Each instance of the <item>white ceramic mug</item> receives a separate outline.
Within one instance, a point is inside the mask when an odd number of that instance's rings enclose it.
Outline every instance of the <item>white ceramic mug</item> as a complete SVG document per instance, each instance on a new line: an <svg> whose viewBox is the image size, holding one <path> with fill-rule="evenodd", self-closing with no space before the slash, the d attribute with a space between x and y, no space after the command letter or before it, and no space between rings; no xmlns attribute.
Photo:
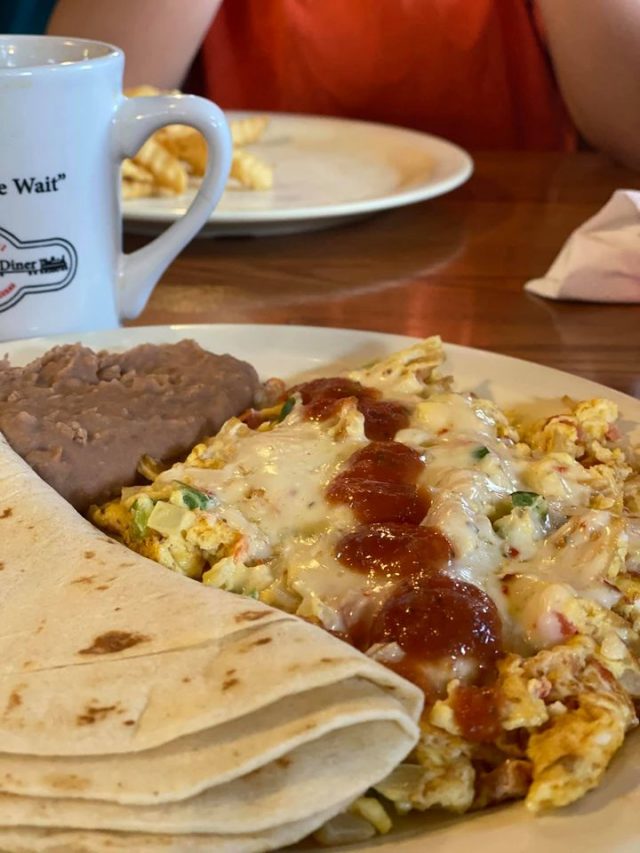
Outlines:
<svg viewBox="0 0 640 853"><path fill-rule="evenodd" d="M141 312L162 272L204 223L223 192L230 166L231 142L224 116L217 106L199 97L175 95L126 99L122 93L124 57L119 49L97 42L42 36L0 36L0 340L61 332L73 332L116 327L122 319L134 318ZM151 133L164 125L177 123L193 126L205 136L209 149L208 169L189 211L155 240L129 255L121 253L120 165L123 158L133 155Z"/></svg>

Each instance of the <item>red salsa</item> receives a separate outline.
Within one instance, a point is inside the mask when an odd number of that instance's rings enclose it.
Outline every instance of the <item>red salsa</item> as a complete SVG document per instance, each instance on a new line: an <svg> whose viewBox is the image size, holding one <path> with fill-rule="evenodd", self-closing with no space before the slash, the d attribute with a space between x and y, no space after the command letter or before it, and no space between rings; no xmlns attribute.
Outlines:
<svg viewBox="0 0 640 853"><path fill-rule="evenodd" d="M366 523L377 522L391 522L419 524L429 510L429 498L426 492L411 484L378 481L344 477L333 481L327 490L327 496L330 502L343 503L351 507L359 521Z"/></svg>
<svg viewBox="0 0 640 853"><path fill-rule="evenodd" d="M429 507L429 495L417 486L415 481L424 466L419 454L405 445L390 440L371 443L351 456L345 468L329 485L327 491L328 500L335 503L343 503L351 507L358 520L365 523L380 522L391 522L419 524L425 516Z"/></svg>
<svg viewBox="0 0 640 853"><path fill-rule="evenodd" d="M380 441L393 438L398 431L409 427L409 414L407 408L397 401L388 401L363 398L358 402L358 408L364 417L365 435L373 441Z"/></svg>
<svg viewBox="0 0 640 853"><path fill-rule="evenodd" d="M438 572L449 563L453 555L451 546L446 537L437 530L426 526L398 523L360 525L354 532L344 536L337 547L336 555L343 564L354 570L370 574L377 574L389 578L425 577Z"/></svg>
<svg viewBox="0 0 640 853"><path fill-rule="evenodd" d="M348 458L348 471L350 475L362 479L368 479L380 481L414 483L423 469L424 464L418 452L401 443L393 441L376 441L370 443L353 454Z"/></svg>
<svg viewBox="0 0 640 853"><path fill-rule="evenodd" d="M392 439L397 431L409 425L409 414L407 408L398 402L381 400L381 393L376 389L367 387L356 381L341 377L316 379L293 387L287 394L297 393L301 395L307 417L313 420L324 420L336 414L342 401L347 398L354 398L357 402L358 409L364 415L365 435L372 440Z"/></svg>
<svg viewBox="0 0 640 853"><path fill-rule="evenodd" d="M460 728L463 736L469 741L478 742L493 742L501 732L499 696L498 692L494 686L477 686L460 684L453 693L451 701L456 721Z"/></svg>
<svg viewBox="0 0 640 853"><path fill-rule="evenodd" d="M429 702L441 695L445 682L456 674L456 662L469 662L466 677L482 684L493 676L496 661L502 654L501 621L495 604L479 587L450 577L445 573L454 555L450 542L439 530L422 524L429 510L430 496L417 484L425 464L417 451L391 439L397 430L409 424L408 415L402 404L380 400L378 392L345 379L319 380L294 389L300 392L309 417L323 418L336 409L337 401L348 395L355 398L365 418L367 436L375 440L351 456L340 473L327 486L328 501L349 505L360 524L337 543L336 556L344 566L381 581L367 605L346 619L348 641L365 651L375 644L396 644L402 653L387 664L423 689ZM464 684L454 692L454 714L466 738L479 742L495 740L500 728L497 693L492 687Z"/></svg>
<svg viewBox="0 0 640 853"><path fill-rule="evenodd" d="M491 670L501 651L501 622L496 606L484 592L475 586L439 573L401 583L384 604L375 622L372 634L372 642L397 642L407 656L417 661L470 658L482 670Z"/></svg>

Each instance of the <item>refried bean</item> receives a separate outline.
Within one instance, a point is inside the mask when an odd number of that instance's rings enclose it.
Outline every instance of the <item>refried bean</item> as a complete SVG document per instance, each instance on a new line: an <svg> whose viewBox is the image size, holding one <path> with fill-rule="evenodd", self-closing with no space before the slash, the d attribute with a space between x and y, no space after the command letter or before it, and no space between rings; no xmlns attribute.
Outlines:
<svg viewBox="0 0 640 853"><path fill-rule="evenodd" d="M215 433L228 418L253 405L261 384L253 367L228 355L214 355L188 339L175 344L159 345L144 344L122 353L96 352L79 344L58 346L24 367L12 367L6 358L0 361L0 429L13 449L27 461L39 475L82 513L92 504L113 498L122 487L137 482L136 468L143 453L168 463L185 454L202 438Z"/></svg>

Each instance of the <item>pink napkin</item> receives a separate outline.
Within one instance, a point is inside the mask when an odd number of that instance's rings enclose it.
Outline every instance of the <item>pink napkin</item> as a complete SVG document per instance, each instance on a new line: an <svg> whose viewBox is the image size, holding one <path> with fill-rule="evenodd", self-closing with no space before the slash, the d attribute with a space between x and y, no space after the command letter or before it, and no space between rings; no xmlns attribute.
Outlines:
<svg viewBox="0 0 640 853"><path fill-rule="evenodd" d="M640 192L629 190L618 190L598 213L572 233L544 278L532 280L524 286L530 293L556 300L572 300L596 302L607 302L640 303Z"/></svg>

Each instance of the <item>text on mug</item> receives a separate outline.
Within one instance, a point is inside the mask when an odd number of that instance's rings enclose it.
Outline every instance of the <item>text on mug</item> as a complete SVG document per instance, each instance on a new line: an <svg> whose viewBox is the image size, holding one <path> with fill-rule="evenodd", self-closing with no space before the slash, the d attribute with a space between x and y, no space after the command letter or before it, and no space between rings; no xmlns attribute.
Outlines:
<svg viewBox="0 0 640 853"><path fill-rule="evenodd" d="M19 195L37 193L35 194L54 192L59 191L59 183L67 178L65 173L60 173L55 176L48 175L43 178L39 179L35 177L25 178L12 178L11 182ZM0 183L0 195L5 196L11 189L11 185L6 183Z"/></svg>

